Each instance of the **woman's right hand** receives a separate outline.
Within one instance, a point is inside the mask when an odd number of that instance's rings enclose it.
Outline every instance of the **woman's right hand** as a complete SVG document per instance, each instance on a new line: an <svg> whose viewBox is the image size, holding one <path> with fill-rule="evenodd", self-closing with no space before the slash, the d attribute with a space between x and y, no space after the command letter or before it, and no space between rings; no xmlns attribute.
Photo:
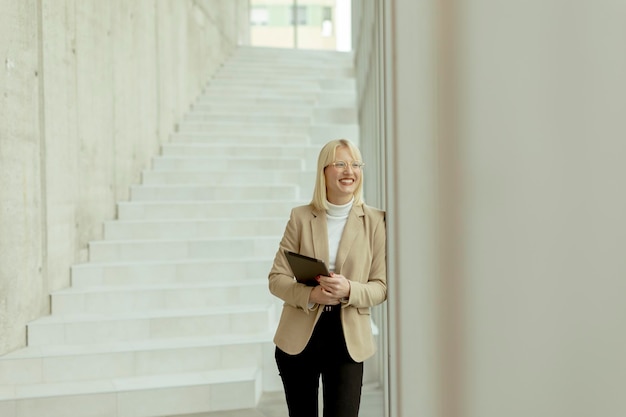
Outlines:
<svg viewBox="0 0 626 417"><path fill-rule="evenodd" d="M310 294L309 298L309 302L314 303L326 305L335 305L340 303L340 300L336 298L333 294L323 289L321 285L319 285L314 287Z"/></svg>

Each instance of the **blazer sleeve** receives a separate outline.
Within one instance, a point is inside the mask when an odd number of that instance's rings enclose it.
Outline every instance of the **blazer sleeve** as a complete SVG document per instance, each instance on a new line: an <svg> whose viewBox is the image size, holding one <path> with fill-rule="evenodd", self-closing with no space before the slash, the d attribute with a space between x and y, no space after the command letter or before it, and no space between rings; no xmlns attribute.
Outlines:
<svg viewBox="0 0 626 417"><path fill-rule="evenodd" d="M294 278L284 253L285 250L296 252L300 252L299 242L302 230L302 223L299 218L295 213L295 209L292 209L290 216L268 277L269 281L269 289L271 293L293 307L301 309L308 314L310 310L308 305L310 294L314 288L297 282Z"/></svg>
<svg viewBox="0 0 626 417"><path fill-rule="evenodd" d="M362 308L371 307L380 304L386 300L387 296L386 261L386 231L385 212L380 210L375 210L369 209L370 212L366 216L370 223L370 226L368 234L371 251L371 262L367 276L360 280L351 280L351 288L350 295L345 306L352 306Z"/></svg>

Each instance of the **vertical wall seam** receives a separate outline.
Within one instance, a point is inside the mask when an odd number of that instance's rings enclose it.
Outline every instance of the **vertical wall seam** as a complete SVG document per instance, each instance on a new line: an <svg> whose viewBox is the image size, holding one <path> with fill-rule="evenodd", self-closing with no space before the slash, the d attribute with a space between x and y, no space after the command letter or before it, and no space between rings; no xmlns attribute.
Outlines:
<svg viewBox="0 0 626 417"><path fill-rule="evenodd" d="M74 89L72 98L74 102L73 111L74 109L74 123L68 123L68 126L72 126L75 131L74 138L76 142L73 172L79 173L80 162L81 146L80 142L81 128L79 121L79 117L78 72L78 53L77 12L77 2L73 1L71 10L73 27L72 30L73 75L72 80ZM74 223L74 240L73 244L74 252L74 260L78 261L81 257L80 236L79 225L77 217L77 197L80 190L79 182L77 180L74 184L73 206L74 210L72 214Z"/></svg>
<svg viewBox="0 0 626 417"><path fill-rule="evenodd" d="M43 8L42 0L36 0L37 16L37 44L38 54L37 59L38 97L38 116L39 138L39 168L40 184L39 188L40 196L40 206L41 238L40 242L41 248L39 272L42 282L42 294L45 294L44 299L48 297L45 302L42 309L46 309L50 312L51 306L49 295L49 282L47 262L48 254L47 248L48 244L48 236L47 232L48 218L47 184L46 147L45 97L44 64L43 37Z"/></svg>
<svg viewBox="0 0 626 417"><path fill-rule="evenodd" d="M463 367L461 351L464 343L462 330L463 304L463 283L460 262L462 256L458 236L460 228L460 208L463 203L461 195L459 148L457 141L457 110L455 105L458 93L456 71L456 44L458 29L456 15L459 5L456 0L446 0L439 3L437 35L440 47L436 59L439 67L438 76L438 133L437 162L438 200L439 254L438 267L440 271L440 297L442 301L440 308L440 333L442 354L441 361L442 374L440 390L446 393L446 397L439 399L443 417L457 417L463 415Z"/></svg>
<svg viewBox="0 0 626 417"><path fill-rule="evenodd" d="M156 0L153 4L154 10L153 16L154 22L154 33L155 39L154 44L155 52L154 56L155 80L155 97L156 95L155 105L156 109L155 114L156 120L155 120L157 140L158 147L157 152L164 141L162 137L160 118L159 117L161 105L161 89L160 52L160 42L158 26L159 28L159 9Z"/></svg>

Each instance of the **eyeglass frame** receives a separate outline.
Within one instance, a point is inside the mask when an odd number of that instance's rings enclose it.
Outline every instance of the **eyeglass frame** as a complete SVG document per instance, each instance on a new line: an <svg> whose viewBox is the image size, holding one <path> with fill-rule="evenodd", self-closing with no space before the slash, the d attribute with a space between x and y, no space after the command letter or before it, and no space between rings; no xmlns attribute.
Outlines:
<svg viewBox="0 0 626 417"><path fill-rule="evenodd" d="M339 161L335 161L327 165L326 167L332 166L333 168L341 170L342 169L346 170L345 169L349 166L350 166L352 170L362 170L365 165L366 164L361 161L353 161L350 163L340 160ZM345 164L344 168L336 166L339 164Z"/></svg>

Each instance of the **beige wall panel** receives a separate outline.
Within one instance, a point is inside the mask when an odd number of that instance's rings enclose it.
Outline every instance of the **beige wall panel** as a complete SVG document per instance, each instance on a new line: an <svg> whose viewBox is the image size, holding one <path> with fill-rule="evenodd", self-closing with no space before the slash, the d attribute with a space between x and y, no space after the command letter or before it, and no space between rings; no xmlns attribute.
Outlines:
<svg viewBox="0 0 626 417"><path fill-rule="evenodd" d="M0 45L2 68L0 72L0 297L0 352L11 350L25 343L26 335L24 323L43 313L47 306L47 287L43 281L42 242L45 235L41 228L43 221L41 174L41 151L38 90L40 73L38 54L37 2L33 0L17 2L3 0L0 4L2 19L0 26Z"/></svg>
<svg viewBox="0 0 626 417"><path fill-rule="evenodd" d="M217 69L232 52L237 45L239 29L232 25L241 23L242 9L246 11L245 1L223 1L213 0L200 2L161 1L156 3L157 65L159 88L159 134L162 140L166 140L171 132L173 127L188 110L190 105L198 96ZM248 25L246 13L244 23Z"/></svg>
<svg viewBox="0 0 626 417"><path fill-rule="evenodd" d="M129 198L129 184L136 184L140 182L142 170L149 167L151 158L158 153L160 144L157 132L157 74L155 70L156 54L155 23L155 4L151 1L133 1L117 0L113 3L112 28L112 49L114 129L112 137L114 145L113 176L115 195L115 201L125 200Z"/></svg>
<svg viewBox="0 0 626 417"><path fill-rule="evenodd" d="M390 380L391 416L438 416L441 412L441 402L444 398L440 390L441 378L440 312L441 302L438 257L438 218L439 214L437 174L438 132L436 40L437 32L437 1L408 2L396 0L387 23L394 32L389 41L392 49L386 51L386 59L392 59L387 87L393 89L393 96L384 109L388 125L388 196L389 276L390 356L391 373Z"/></svg>
<svg viewBox="0 0 626 417"><path fill-rule="evenodd" d="M186 99L188 104L195 100L210 78L224 61L232 52L237 43L238 29L234 26L236 19L237 2L225 2L221 0L207 0L198 2L190 2L186 10L187 27L184 41L185 45L183 62L189 70L186 85Z"/></svg>
<svg viewBox="0 0 626 417"><path fill-rule="evenodd" d="M158 125L159 140L164 143L168 138L174 126L180 119L187 109L184 104L183 83L184 67L180 63L181 46L185 44L182 37L185 32L183 6L180 2L170 1L160 1L155 3L156 9L156 69L158 88L158 98L157 103L159 116Z"/></svg>
<svg viewBox="0 0 626 417"><path fill-rule="evenodd" d="M390 13L385 40L390 96L387 139L389 153L388 212L389 245L390 381L391 416L501 417L544 416L554 417L621 416L626 414L625 384L626 260L624 253L626 234L625 154L626 58L624 51L626 4L617 1L563 2L554 0L387 2Z"/></svg>
<svg viewBox="0 0 626 417"><path fill-rule="evenodd" d="M79 153L77 117L77 97L75 1L62 1L48 0L42 2L42 48L44 81L42 94L44 118L46 199L46 258L48 287L51 291L69 286L70 275L68 266L76 261L78 247L75 203L81 174L78 168L78 157Z"/></svg>
<svg viewBox="0 0 626 417"><path fill-rule="evenodd" d="M80 175L77 185L77 199L75 205L77 219L78 243L81 261L87 260L87 242L102 237L102 221L111 219L115 217L114 144L114 97L112 93L114 85L113 71L114 35L111 22L113 6L111 2L86 1L76 1L76 62L78 145L78 171Z"/></svg>
<svg viewBox="0 0 626 417"><path fill-rule="evenodd" d="M565 4L554 1L530 1L502 4L483 0L459 8L458 59L459 137L463 197L461 237L465 295L464 310L465 416L620 416L626 409L626 401L615 388L626 382L626 337L624 333L626 281L626 264L623 250L626 239L626 196L620 189L626 175L623 113L626 108L626 55L619 52L626 34L623 18L626 8L621 2L601 1Z"/></svg>

